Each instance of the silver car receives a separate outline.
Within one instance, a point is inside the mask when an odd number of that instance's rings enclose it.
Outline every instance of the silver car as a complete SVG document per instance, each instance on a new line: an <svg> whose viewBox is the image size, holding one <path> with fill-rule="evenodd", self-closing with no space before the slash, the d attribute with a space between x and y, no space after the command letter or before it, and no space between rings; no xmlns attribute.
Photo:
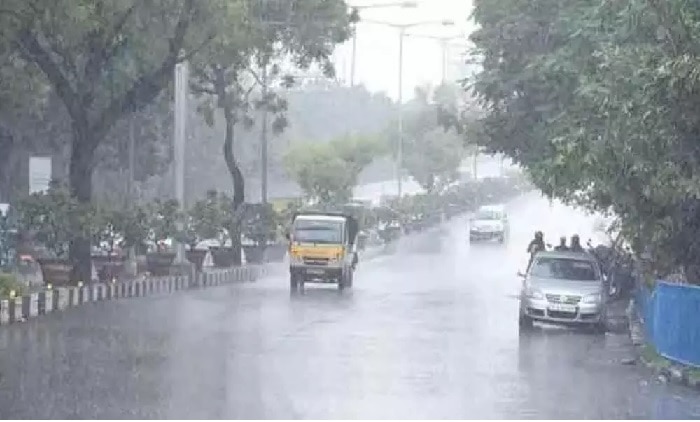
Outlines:
<svg viewBox="0 0 700 422"><path fill-rule="evenodd" d="M550 251L542 251L535 256L527 274L518 273L523 279L520 297L519 324L521 328L531 328L533 321L563 324L583 324L590 325L601 331L605 330L607 294L606 283L599 265L593 256L586 253Z"/></svg>
<svg viewBox="0 0 700 422"><path fill-rule="evenodd" d="M471 242L496 240L500 243L505 243L509 231L507 214L503 205L487 205L479 208L475 214L470 220L470 232L469 237Z"/></svg>

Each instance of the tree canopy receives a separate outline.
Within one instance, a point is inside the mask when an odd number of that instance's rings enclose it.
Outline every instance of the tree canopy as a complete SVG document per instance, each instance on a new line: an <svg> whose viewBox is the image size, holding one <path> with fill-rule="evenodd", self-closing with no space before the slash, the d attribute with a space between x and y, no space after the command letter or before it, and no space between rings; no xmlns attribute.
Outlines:
<svg viewBox="0 0 700 422"><path fill-rule="evenodd" d="M335 139L328 143L298 143L291 148L285 157L285 164L289 175L295 180L310 199L323 203L340 204L349 201L352 197L352 192L357 183L360 172L376 158L380 156L386 151L385 145L374 138L355 136L348 136Z"/></svg>
<svg viewBox="0 0 700 422"><path fill-rule="evenodd" d="M697 141L700 119L698 112L700 33L700 3L686 0L636 0L603 2L538 0L477 0L473 17L481 27L470 37L476 46L475 55L484 66L471 85L487 113L480 123L481 142L493 151L503 152L528 168L533 180L546 194L599 211L611 212L620 217L623 231L637 250L651 253L661 275L681 268L692 282L700 282L700 240L696 235L700 222L700 172L700 152Z"/></svg>
<svg viewBox="0 0 700 422"><path fill-rule="evenodd" d="M416 99L406 105L404 119L403 166L414 179L428 192L450 183L457 178L459 167L465 155L465 147L455 127L446 120L446 116L457 116L457 103L458 91L457 87L446 85L442 85L435 88L429 87L421 87L416 90Z"/></svg>

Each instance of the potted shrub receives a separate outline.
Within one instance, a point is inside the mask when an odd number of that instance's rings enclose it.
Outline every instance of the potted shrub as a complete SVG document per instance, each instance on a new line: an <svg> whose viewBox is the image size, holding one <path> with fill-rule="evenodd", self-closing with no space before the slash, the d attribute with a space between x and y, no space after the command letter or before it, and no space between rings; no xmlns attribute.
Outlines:
<svg viewBox="0 0 700 422"><path fill-rule="evenodd" d="M17 207L18 223L20 228L30 233L33 239L44 246L47 253L37 259L42 270L44 281L56 285L67 285L71 282L70 278L73 266L69 259L68 253L70 241L78 236L94 237L94 210L90 205L80 204L71 196L69 190L65 187L52 182L47 192L43 193L35 193L20 201Z"/></svg>
<svg viewBox="0 0 700 422"><path fill-rule="evenodd" d="M215 267L222 268L227 268L232 267L235 261L234 250L226 244L231 242L228 230L226 228L233 217L232 209L232 200L225 195L214 190L207 191L205 198L195 203L191 212L195 231L201 240L207 242L215 241L218 245L210 245L209 249Z"/></svg>
<svg viewBox="0 0 700 422"><path fill-rule="evenodd" d="M99 278L102 282L108 281L117 278L123 273L126 257L121 248L123 236L117 228L117 220L119 217L119 212L113 208L103 207L95 210L95 236L93 240L100 253L93 253L92 257L92 261Z"/></svg>
<svg viewBox="0 0 700 422"><path fill-rule="evenodd" d="M128 251L128 257L132 265L136 266L135 260L137 255L142 255L147 253L147 247L146 243L149 237L150 231L150 223L151 217L149 213L150 209L144 206L135 205L130 207L118 210L113 210L110 214L111 224L114 231L119 234L119 247L123 250ZM132 269L135 274L137 269Z"/></svg>
<svg viewBox="0 0 700 422"><path fill-rule="evenodd" d="M278 220L277 215L271 204L248 204L246 207L245 217L242 234L247 238L253 241L253 244L247 244L243 246L247 263L259 264L264 262L265 254L268 244L274 241L277 235L277 228Z"/></svg>
<svg viewBox="0 0 700 422"><path fill-rule="evenodd" d="M194 265L197 271L201 271L203 267L203 263L207 253L207 249L196 249L200 239L197 229L197 221L194 209L191 209L184 218L182 229L178 233L176 240L180 243L187 245L186 254L187 260Z"/></svg>
<svg viewBox="0 0 700 422"><path fill-rule="evenodd" d="M148 271L153 275L160 276L170 274L170 269L174 261L176 255L172 246L173 238L178 234L177 225L180 218L179 205L177 200L157 200L151 205L149 239L154 245L154 250L148 253L146 258Z"/></svg>

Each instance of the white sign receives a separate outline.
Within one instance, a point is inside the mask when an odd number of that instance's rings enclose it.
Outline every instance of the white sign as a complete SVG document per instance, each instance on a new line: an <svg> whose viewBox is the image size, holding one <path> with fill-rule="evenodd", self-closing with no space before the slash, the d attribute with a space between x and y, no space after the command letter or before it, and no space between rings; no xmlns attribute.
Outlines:
<svg viewBox="0 0 700 422"><path fill-rule="evenodd" d="M52 161L51 157L36 157L30 157L29 162L29 193L31 194L47 191L52 178Z"/></svg>

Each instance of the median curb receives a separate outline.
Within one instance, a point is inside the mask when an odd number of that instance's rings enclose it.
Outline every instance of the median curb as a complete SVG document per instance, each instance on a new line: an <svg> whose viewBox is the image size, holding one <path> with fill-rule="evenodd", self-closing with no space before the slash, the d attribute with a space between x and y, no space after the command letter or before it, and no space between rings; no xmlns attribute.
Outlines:
<svg viewBox="0 0 700 422"><path fill-rule="evenodd" d="M627 310L627 317L629 321L629 335L636 352L638 361L658 375L659 379L664 382L670 381L676 384L691 388L700 392L700 369L677 363L666 358L657 353L654 347L646 341L643 323L636 311L635 302L634 298L630 300Z"/></svg>
<svg viewBox="0 0 700 422"><path fill-rule="evenodd" d="M21 322L44 315L93 302L169 294L182 290L212 287L235 283L252 282L268 275L268 268L263 265L251 265L226 269L215 269L197 273L192 276L175 275L167 276L141 276L132 280L52 288L15 297L0 300L0 325L6 325Z"/></svg>

